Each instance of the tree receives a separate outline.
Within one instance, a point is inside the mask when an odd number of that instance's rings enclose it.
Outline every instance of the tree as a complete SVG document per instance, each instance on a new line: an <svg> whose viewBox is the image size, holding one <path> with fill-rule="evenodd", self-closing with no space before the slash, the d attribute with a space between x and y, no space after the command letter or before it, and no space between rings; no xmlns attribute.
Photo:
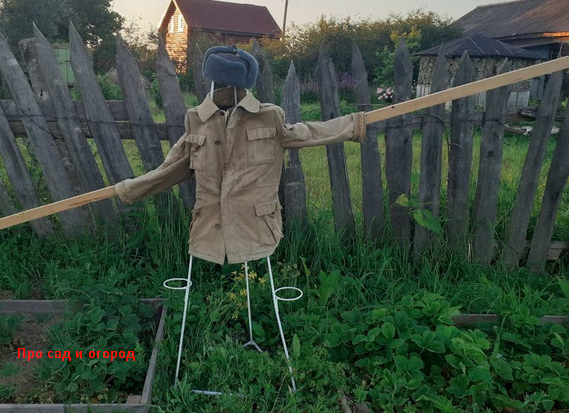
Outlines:
<svg viewBox="0 0 569 413"><path fill-rule="evenodd" d="M53 43L69 41L68 32L69 22L72 21L88 46L94 49L94 58L96 68L103 70L113 64L116 46L115 37L124 24L124 18L112 10L112 0L0 0L0 31L7 39L13 50L17 52L19 40L33 36L32 23L36 24L42 33Z"/></svg>

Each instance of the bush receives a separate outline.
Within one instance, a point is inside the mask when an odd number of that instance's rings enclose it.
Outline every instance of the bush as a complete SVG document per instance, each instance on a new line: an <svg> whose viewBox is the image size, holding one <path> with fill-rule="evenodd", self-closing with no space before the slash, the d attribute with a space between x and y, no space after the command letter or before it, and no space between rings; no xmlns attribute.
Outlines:
<svg viewBox="0 0 569 413"><path fill-rule="evenodd" d="M112 82L104 75L98 75L98 83L101 90L106 101L107 100L123 100L122 91L119 85ZM72 99L78 101L82 100L81 95L79 88L76 83L71 90Z"/></svg>

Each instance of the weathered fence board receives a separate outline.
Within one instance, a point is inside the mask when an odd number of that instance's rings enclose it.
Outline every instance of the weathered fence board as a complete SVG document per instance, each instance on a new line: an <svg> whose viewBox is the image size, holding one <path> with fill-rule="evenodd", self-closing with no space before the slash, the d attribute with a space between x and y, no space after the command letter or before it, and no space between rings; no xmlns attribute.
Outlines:
<svg viewBox="0 0 569 413"><path fill-rule="evenodd" d="M130 124L139 152L143 166L146 172L153 170L162 164L164 160L164 153L160 142L146 95L140 79L140 74L135 60L127 48L121 37L117 35L117 71L121 88L130 119ZM169 206L169 197L175 198L171 189L155 195L160 211L164 212L168 210ZM176 202L172 202L171 207L175 209Z"/></svg>
<svg viewBox="0 0 569 413"><path fill-rule="evenodd" d="M166 119L170 144L173 146L185 132L185 116L187 111L182 93L174 66L170 59L165 46L160 37L156 66L156 71ZM189 210L193 210L195 202L195 176L189 180L179 184L180 194L185 207Z"/></svg>
<svg viewBox="0 0 569 413"><path fill-rule="evenodd" d="M384 214L384 207L383 186L381 168L381 160L377 136L378 132L377 124L367 125L366 139L361 144L362 193L362 207L364 222L364 235L370 239L376 240L381 238L383 234ZM356 100L358 107L358 111L368 111L372 110L369 86L368 83L368 75L360 50L355 40L352 44L352 68L355 86Z"/></svg>
<svg viewBox="0 0 569 413"><path fill-rule="evenodd" d="M285 171L285 201L286 207L285 214L287 221L296 220L304 224L307 218L307 212L306 191L304 175L300 161L298 149L289 149L289 161ZM294 62L291 62L282 94L282 107L286 115L285 122L293 124L301 121L301 113L300 84L295 70Z"/></svg>
<svg viewBox="0 0 569 413"><path fill-rule="evenodd" d="M569 106L566 113L561 129L557 138L557 142L547 179L546 185L541 208L531 244L530 250L527 262L528 267L533 270L539 269L547 259L548 251L549 251L554 229L555 221L566 185L569 177Z"/></svg>
<svg viewBox="0 0 569 413"><path fill-rule="evenodd" d="M0 109L0 157L2 157L7 174L10 181L16 197L24 210L26 210L41 206L41 202L37 192L30 172L27 167L23 156L19 149L17 141L1 108ZM47 218L43 218L32 222L30 224L36 234L40 237L44 237L53 234L53 226Z"/></svg>
<svg viewBox="0 0 569 413"><path fill-rule="evenodd" d="M5 187L2 181L0 179L0 213L5 216L8 216L13 214L16 212L9 197Z"/></svg>
<svg viewBox="0 0 569 413"><path fill-rule="evenodd" d="M486 103L486 117L481 141L479 170L474 205L474 219L475 233L473 249L475 260L479 263L487 265L491 263L494 245L494 228L496 220L499 186L502 161L504 129L506 106L512 87L506 86L488 92ZM498 70L498 74L510 72L510 64L507 60Z"/></svg>
<svg viewBox="0 0 569 413"><path fill-rule="evenodd" d="M560 98L561 89L565 72L558 72L551 75L547 84L544 96L539 108L536 122L532 131L532 135L522 172L514 205L506 231L505 247L503 260L509 268L516 268L519 264L522 250L526 240L526 234L533 208L533 204L538 184L540 173L545 155Z"/></svg>
<svg viewBox="0 0 569 413"><path fill-rule="evenodd" d="M443 136L445 127L443 118L446 106L442 104L428 108L424 126L422 142L420 170L419 195L419 203L422 211L429 211L435 219L439 219L441 188L442 154ZM445 54L440 52L433 73L431 93L439 92L448 88L448 77L447 60ZM414 239L414 254L421 255L429 246L434 247L438 240L436 233L421 225L416 225Z"/></svg>
<svg viewBox="0 0 569 413"><path fill-rule="evenodd" d="M34 151L36 157L44 175L52 200L57 201L71 197L75 195L71 184L53 140L47 131L47 125L23 72L4 38L0 36L0 70L10 89L16 103L24 116L23 122ZM82 222L80 212L76 210L71 210L59 214L60 219L64 232L67 236L72 236L82 232L85 228Z"/></svg>
<svg viewBox="0 0 569 413"><path fill-rule="evenodd" d="M70 31L71 64L80 91L84 110L76 112L81 116L83 112L89 125L90 134L94 139L109 182L114 185L123 180L133 177L133 171L126 154L121 138L117 124L98 84L97 78L92 68L87 50L81 38L72 23L70 23ZM117 200L120 211L128 210L126 205ZM121 101L121 107L125 107Z"/></svg>
<svg viewBox="0 0 569 413"><path fill-rule="evenodd" d="M407 115L388 120L385 140L386 144L386 174L391 225L396 242L400 244L409 243L411 224L408 207L396 204L397 199L402 195L410 197L411 174L412 168L412 129L406 125L410 122ZM408 50L402 39L396 51L394 70L394 94L393 103L399 103L411 99L413 68Z"/></svg>
<svg viewBox="0 0 569 413"><path fill-rule="evenodd" d="M31 89L35 96L37 102L42 102L49 107L54 114L55 110L51 100L50 93L45 79L40 67L38 52L36 42L34 38L30 38L19 41L18 45L25 62L26 71L31 85ZM84 192L78 172L64 137L58 124L56 127L63 139L55 141L55 145L60 156L74 193L80 193ZM95 225L91 211L89 206L84 206L78 209L81 214L83 223L86 228L92 229Z"/></svg>
<svg viewBox="0 0 569 413"><path fill-rule="evenodd" d="M467 243L469 216L469 204L470 184L473 156L473 145L474 121L476 96L473 96L453 101L451 116L451 133L448 160L449 166L447 188L447 215L446 232L448 239L448 245L455 251L465 251ZM467 51L461 58L454 82L455 87L472 82L474 77L472 64Z"/></svg>
<svg viewBox="0 0 569 413"><path fill-rule="evenodd" d="M193 78L197 98L199 103L201 104L209 92L210 88L208 86L208 81L204 78L202 70L204 56L199 46L196 42L194 45Z"/></svg>
<svg viewBox="0 0 569 413"><path fill-rule="evenodd" d="M351 237L355 236L355 223L351 200L350 189L343 143L326 145L326 149L329 169L329 175L332 192L333 207L336 229L342 238ZM322 111L322 120L326 121L340 116L338 89L336 74L332 63L323 45L321 45L318 68L319 97Z"/></svg>
<svg viewBox="0 0 569 413"><path fill-rule="evenodd" d="M95 158L78 122L74 112L74 106L71 99L66 81L58 64L52 47L34 24L34 32L39 65L41 71L49 93L49 98L56 112L59 126L70 154L72 163L77 166L75 169L79 178L83 192L90 192L105 187L105 183L96 163ZM93 204L91 208L95 216L105 225L113 225L117 223L117 217L111 200L104 200Z"/></svg>

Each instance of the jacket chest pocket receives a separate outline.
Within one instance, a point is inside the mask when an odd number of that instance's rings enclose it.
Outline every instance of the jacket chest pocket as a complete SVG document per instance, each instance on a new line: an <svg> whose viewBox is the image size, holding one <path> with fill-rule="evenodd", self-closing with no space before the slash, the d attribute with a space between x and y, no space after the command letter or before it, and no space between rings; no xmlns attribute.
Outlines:
<svg viewBox="0 0 569 413"><path fill-rule="evenodd" d="M259 241L261 245L275 245L284 236L282 232L282 223L281 208L277 199L272 201L264 202L255 205L255 210L259 235Z"/></svg>
<svg viewBox="0 0 569 413"><path fill-rule="evenodd" d="M190 142L190 168L196 170L205 170L207 165L207 155L206 138L206 134L194 133L190 133L186 139L189 144Z"/></svg>
<svg viewBox="0 0 569 413"><path fill-rule="evenodd" d="M266 127L262 127L250 129L247 129L247 157L248 165L259 165L273 163L275 160L275 150L276 130L276 126L270 126Z"/></svg>

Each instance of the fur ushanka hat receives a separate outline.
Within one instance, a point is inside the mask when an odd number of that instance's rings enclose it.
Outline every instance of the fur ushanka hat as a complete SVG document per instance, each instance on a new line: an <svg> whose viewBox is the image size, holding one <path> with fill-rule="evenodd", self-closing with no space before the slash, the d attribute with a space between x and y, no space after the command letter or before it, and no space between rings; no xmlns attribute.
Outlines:
<svg viewBox="0 0 569 413"><path fill-rule="evenodd" d="M258 62L253 56L243 50L239 49L235 46L216 46L207 50L204 57L203 70L203 76L217 83L249 89L255 86L258 73Z"/></svg>

